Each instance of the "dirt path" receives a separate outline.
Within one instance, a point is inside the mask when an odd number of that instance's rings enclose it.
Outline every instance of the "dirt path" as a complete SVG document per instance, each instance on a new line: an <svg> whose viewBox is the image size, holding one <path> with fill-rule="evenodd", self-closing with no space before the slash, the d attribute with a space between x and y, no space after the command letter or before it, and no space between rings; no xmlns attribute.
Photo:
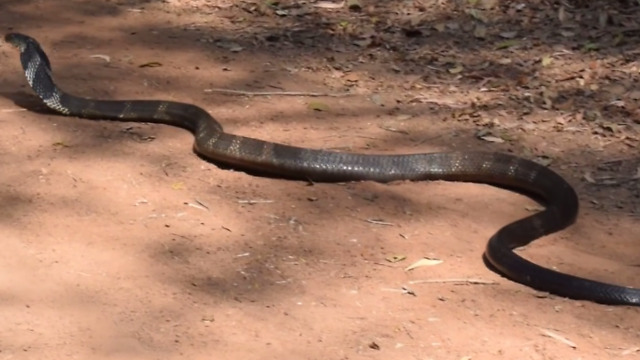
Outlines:
<svg viewBox="0 0 640 360"><path fill-rule="evenodd" d="M539 293L489 272L480 259L487 239L500 227L531 212L538 205L525 197L484 185L447 183L347 184L314 184L255 177L207 164L191 152L192 135L180 129L157 125L89 121L48 114L28 88L15 50L0 44L2 82L0 102L0 182L2 251L0 261L0 359L624 359L640 357L640 309L567 300ZM576 187L583 207L577 224L521 250L527 258L569 273L639 287L640 239L639 141L640 137L640 41L634 29L638 8L561 8L550 2L479 2L481 7L454 7L450 4L369 1L351 9L326 9L327 2L280 2L278 6L248 1L150 1L8 0L0 3L0 20L5 32L18 31L36 37L49 53L58 83L71 92L91 97L169 99L197 104L209 111L232 133L310 147L365 152L404 153L471 149L508 152L549 163ZM225 95L211 88L255 91L351 92L349 97ZM441 259L443 263L406 272L404 268L423 257ZM448 279L478 279L480 283L451 283Z"/></svg>

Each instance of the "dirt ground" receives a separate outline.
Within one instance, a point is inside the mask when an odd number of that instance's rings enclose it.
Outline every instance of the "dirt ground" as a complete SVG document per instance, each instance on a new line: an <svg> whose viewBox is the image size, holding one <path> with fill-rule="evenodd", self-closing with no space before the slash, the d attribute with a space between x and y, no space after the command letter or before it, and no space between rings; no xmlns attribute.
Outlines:
<svg viewBox="0 0 640 360"><path fill-rule="evenodd" d="M192 134L170 126L83 120L49 113L28 88L15 49L0 44L0 164L0 233L0 359L632 359L640 357L640 309L569 300L540 293L490 272L480 258L488 239L498 228L539 208L531 199L485 185L440 182L316 184L258 177L215 166L192 154ZM408 153L470 149L507 152L547 163L574 185L580 196L581 213L575 226L535 242L519 253L538 263L573 274L629 286L640 286L640 155L640 41L638 5L619 2L565 3L549 1L368 1L340 6L324 1L279 1L4 0L0 4L0 19L4 32L19 31L37 38L49 54L58 84L74 94L106 99L168 99L196 104L206 109L232 133L308 147L367 153ZM405 272L407 266L425 257L443 261Z"/></svg>

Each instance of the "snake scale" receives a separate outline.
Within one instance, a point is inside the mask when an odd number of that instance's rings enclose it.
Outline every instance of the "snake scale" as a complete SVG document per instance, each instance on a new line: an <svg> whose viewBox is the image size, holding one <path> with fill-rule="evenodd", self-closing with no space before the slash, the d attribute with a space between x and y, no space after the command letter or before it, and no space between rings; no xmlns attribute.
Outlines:
<svg viewBox="0 0 640 360"><path fill-rule="evenodd" d="M564 229L574 222L578 213L578 198L573 188L559 175L546 167L529 160L506 154L482 152L455 152L391 155L344 153L295 147L226 133L218 122L203 109L191 104L168 101L134 100L93 100L68 94L56 86L52 78L50 61L36 40L23 34L12 33L5 35L5 40L19 49L21 62L29 84L49 108L65 115L94 119L162 123L187 129L195 135L194 151L203 158L216 164L230 166L236 169L279 177L319 182L369 181L384 182L399 180L439 180L484 183L524 193L545 205L545 210L509 224L500 229L490 238L484 254L485 259L494 270L512 280L539 290L570 298L586 300L607 304L640 305L640 289L621 286L590 280L545 268L522 258L513 251L542 236Z"/></svg>

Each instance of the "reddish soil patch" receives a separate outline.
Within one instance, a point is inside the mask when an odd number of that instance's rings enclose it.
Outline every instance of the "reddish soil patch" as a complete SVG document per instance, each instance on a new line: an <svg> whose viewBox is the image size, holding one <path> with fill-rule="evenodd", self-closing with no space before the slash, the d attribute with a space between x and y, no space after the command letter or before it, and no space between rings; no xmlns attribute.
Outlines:
<svg viewBox="0 0 640 360"><path fill-rule="evenodd" d="M480 259L487 239L501 226L526 215L536 203L524 197L485 185L449 183L315 184L257 177L216 167L191 153L192 134L168 126L81 120L48 113L27 87L15 50L2 43L0 181L2 250L0 257L0 359L601 359L636 358L640 352L640 309L607 306L544 295L494 274ZM317 2L167 1L19 0L0 3L0 19L5 31L18 31L36 37L49 53L58 83L68 91L91 97L168 99L196 104L211 112L230 132L294 145L372 153L407 153L469 149L507 152L548 162L578 189L582 208L578 222L567 230L535 242L520 253L540 264L595 279L638 287L640 192L638 182L640 42L633 27L640 11L619 2L586 8L547 1L482 3L482 8L437 3L364 1L361 8L326 9ZM255 91L353 92L350 97L242 96L206 91L215 88ZM422 257L440 258L444 263L407 272L403 268ZM425 283L419 280L479 279L492 284ZM385 259L404 255L407 260L395 263Z"/></svg>

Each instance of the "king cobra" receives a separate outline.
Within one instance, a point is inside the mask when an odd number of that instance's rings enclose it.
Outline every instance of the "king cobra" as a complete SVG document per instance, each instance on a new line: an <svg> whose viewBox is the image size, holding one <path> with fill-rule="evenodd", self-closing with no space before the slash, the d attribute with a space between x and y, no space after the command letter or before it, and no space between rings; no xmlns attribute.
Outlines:
<svg viewBox="0 0 640 360"><path fill-rule="evenodd" d="M483 183L520 192L545 205L544 210L504 226L491 237L485 250L484 257L490 267L507 278L538 290L570 298L617 305L640 305L640 289L609 284L558 272L535 264L517 255L513 250L528 244L539 237L562 230L572 224L577 217L579 204L576 192L560 175L538 163L507 154L484 152L450 152L392 155L346 153L295 147L226 133L218 122L203 109L191 104L169 101L133 100L96 100L74 96L61 90L53 81L50 61L36 40L23 34L9 33L4 40L19 49L21 62L29 85L48 107L62 114L90 119L161 123L183 128L195 134L194 152L210 162L244 171L291 179L320 182L372 181L378 182L436 180Z"/></svg>

